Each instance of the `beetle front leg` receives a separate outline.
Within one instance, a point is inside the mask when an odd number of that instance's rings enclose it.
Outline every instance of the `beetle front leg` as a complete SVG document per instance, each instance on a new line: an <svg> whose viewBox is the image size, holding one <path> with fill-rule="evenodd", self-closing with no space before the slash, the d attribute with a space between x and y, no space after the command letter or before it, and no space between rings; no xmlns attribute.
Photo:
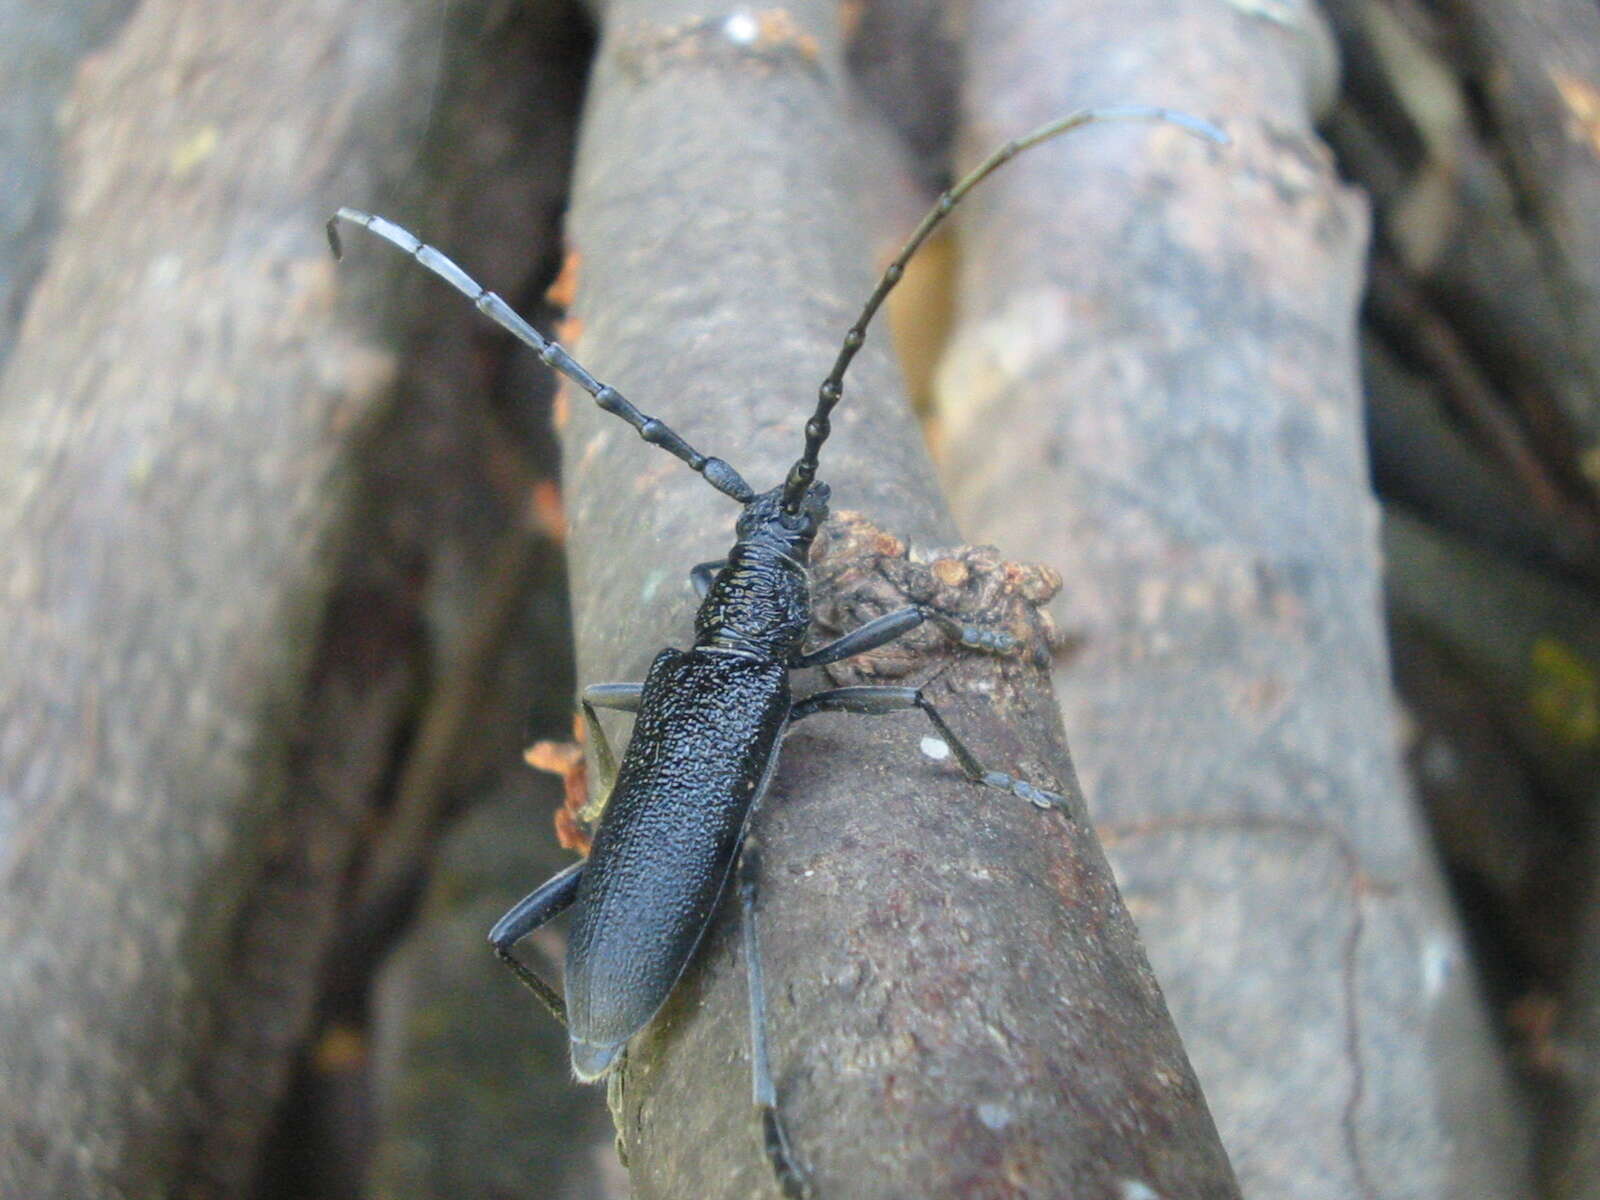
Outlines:
<svg viewBox="0 0 1600 1200"><path fill-rule="evenodd" d="M708 593L717 573L728 565L727 558L699 563L691 569L690 580L697 597L703 600Z"/></svg>
<svg viewBox="0 0 1600 1200"><path fill-rule="evenodd" d="M920 688L888 686L855 686L827 690L798 701L791 707L790 722L821 712L848 712L866 715L882 715L917 707L927 715L955 756L964 775L972 782L1008 791L1040 808L1056 808L1071 816L1064 797L1053 791L1043 789L1011 775L985 768L957 736Z"/></svg>
<svg viewBox="0 0 1600 1200"><path fill-rule="evenodd" d="M927 605L911 605L873 619L860 627L817 649L792 658L788 666L796 669L825 665L878 648L895 640L926 622L934 624L951 639L964 646L997 654L1012 654L1020 644L1013 635L1003 630L963 623Z"/></svg>
<svg viewBox="0 0 1600 1200"><path fill-rule="evenodd" d="M488 939L497 957L509 967L521 982L533 992L564 1027L567 1023L564 1000L558 991L518 959L512 952L516 943L568 908L574 902L586 860L581 860L570 865L513 906L491 929Z"/></svg>
<svg viewBox="0 0 1600 1200"><path fill-rule="evenodd" d="M747 969L748 1004L750 1024L753 1101L761 1117L764 1149L773 1169L783 1195L791 1200L807 1200L812 1194L809 1184L792 1151L777 1108L776 1090L771 1075L766 1032L766 1004L763 969L756 924L756 902L759 868L759 847L754 835L748 835L741 847L737 870L744 952Z"/></svg>

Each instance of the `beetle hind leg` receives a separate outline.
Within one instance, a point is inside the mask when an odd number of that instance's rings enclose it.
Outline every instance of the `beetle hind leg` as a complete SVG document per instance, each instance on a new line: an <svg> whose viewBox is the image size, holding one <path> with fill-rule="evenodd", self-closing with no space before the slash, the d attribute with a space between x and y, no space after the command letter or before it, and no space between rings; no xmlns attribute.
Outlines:
<svg viewBox="0 0 1600 1200"><path fill-rule="evenodd" d="M791 1148L777 1105L776 1090L771 1074L766 1033L766 1005L763 970L756 924L757 877L759 870L759 848L752 834L747 837L741 849L737 873L744 950L747 972L751 1043L752 1087L753 1099L761 1119L764 1149L782 1193L789 1200L809 1200L814 1195L807 1176Z"/></svg>
<svg viewBox="0 0 1600 1200"><path fill-rule="evenodd" d="M560 993L516 956L513 951L516 944L570 906L575 898L586 860L581 860L566 868L520 901L491 928L488 939L496 955L541 1002L564 1027L567 1023L565 1003Z"/></svg>

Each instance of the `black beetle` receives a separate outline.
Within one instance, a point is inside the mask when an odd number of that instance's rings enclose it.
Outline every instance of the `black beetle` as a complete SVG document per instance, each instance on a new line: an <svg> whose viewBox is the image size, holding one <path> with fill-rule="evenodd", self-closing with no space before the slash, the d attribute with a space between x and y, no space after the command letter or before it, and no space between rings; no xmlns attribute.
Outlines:
<svg viewBox="0 0 1600 1200"><path fill-rule="evenodd" d="M755 921L758 857L747 827L777 763L782 736L791 723L825 710L879 714L919 707L936 727L969 781L1003 789L1042 808L1065 808L1061 795L981 765L917 687L844 686L792 699L789 671L826 664L882 646L925 622L933 622L961 645L998 654L1018 649L1011 634L962 623L925 605L907 605L808 653L802 648L811 620L806 561L828 510L829 488L814 477L844 376L864 340L866 329L917 248L971 188L1017 153L1069 130L1103 120L1163 120L1220 143L1226 137L1206 122L1164 108L1122 107L1076 111L1002 146L939 198L884 273L846 337L806 427L804 448L782 484L758 495L726 461L701 454L661 421L642 413L438 251L384 218L343 207L327 225L333 253L339 256L338 220L359 224L399 247L473 300L477 306L651 443L666 449L743 507L728 558L694 567L690 576L701 597L692 649L660 651L643 683L593 684L582 695L608 797L587 859L572 864L514 906L489 932L493 949L569 1030L573 1070L585 1082L602 1078L667 999L708 927L737 860L750 998L753 1086L769 1158L784 1194L803 1197L811 1191L779 1118L767 1058L761 964ZM564 997L512 954L515 943L570 906L576 910L567 941ZM595 713L596 706L636 713L634 730L619 770Z"/></svg>

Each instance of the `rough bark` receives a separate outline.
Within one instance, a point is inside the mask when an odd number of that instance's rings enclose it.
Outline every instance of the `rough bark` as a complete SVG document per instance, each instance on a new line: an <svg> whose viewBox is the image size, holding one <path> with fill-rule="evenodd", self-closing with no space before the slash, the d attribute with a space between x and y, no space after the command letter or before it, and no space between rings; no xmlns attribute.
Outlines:
<svg viewBox="0 0 1600 1200"><path fill-rule="evenodd" d="M1379 601L1375 514L1361 450L1354 321L1366 227L1362 205L1337 182L1309 127L1330 76L1327 35L1307 6L998 2L970 6L967 150L1086 103L1166 103L1222 120L1235 141L1219 152L1169 130L1100 129L1022 161L973 202L964 240L961 315L940 388L953 503L970 531L1058 565L1069 582L1055 615L1084 646L1056 675L1093 808L1249 1195L1305 1197L1515 1196L1524 1189L1523 1136L1482 1021L1466 960L1396 768Z"/></svg>
<svg viewBox="0 0 1600 1200"><path fill-rule="evenodd" d="M926 729L907 719L821 718L794 732L757 826L765 846L761 904L776 1079L786 1121L822 1196L1080 1195L1234 1196L1231 1174L1099 850L1084 825L972 788L916 751ZM759 488L773 485L797 450L816 385L871 280L851 196L871 167L853 156L845 126L835 7L815 0L761 13L757 37L741 44L688 0L609 3L583 136L570 232L582 263L577 350L592 369L705 451L731 459ZM727 550L735 510L683 467L574 394L564 453L581 680L639 679L659 646L687 641L693 604L686 569ZM745 986L728 905L665 1009L634 1042L612 1099L639 1197L768 1195L774 1188L749 1100ZM858 508L922 546L953 540L914 426L903 409L879 330L853 375L822 465L839 507ZM935 688L935 698L983 756L1077 794L1053 704L1032 667L963 656Z"/></svg>

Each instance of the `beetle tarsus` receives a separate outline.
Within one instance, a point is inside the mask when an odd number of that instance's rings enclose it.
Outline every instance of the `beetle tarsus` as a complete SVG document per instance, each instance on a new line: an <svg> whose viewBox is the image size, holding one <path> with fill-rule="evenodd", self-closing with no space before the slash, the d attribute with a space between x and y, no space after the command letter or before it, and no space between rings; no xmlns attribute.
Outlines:
<svg viewBox="0 0 1600 1200"><path fill-rule="evenodd" d="M998 655L1010 655L1016 653L1022 643L1007 630L987 626L964 623L931 609L927 619L935 623L949 637L964 647Z"/></svg>
<svg viewBox="0 0 1600 1200"><path fill-rule="evenodd" d="M810 1200L814 1194L808 1178L794 1157L776 1109L764 1106L761 1110L764 1149L776 1176L782 1194L789 1200Z"/></svg>

